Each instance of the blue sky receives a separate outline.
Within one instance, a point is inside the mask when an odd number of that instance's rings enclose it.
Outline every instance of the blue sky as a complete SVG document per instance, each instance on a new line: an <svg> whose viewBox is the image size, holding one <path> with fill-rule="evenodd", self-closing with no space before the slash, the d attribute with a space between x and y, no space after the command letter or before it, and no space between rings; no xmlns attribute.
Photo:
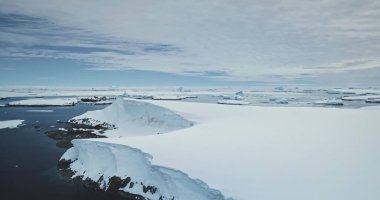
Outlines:
<svg viewBox="0 0 380 200"><path fill-rule="evenodd" d="M72 0L51 2L47 0L26 1L16 0L2 0L0 4L0 85L114 86L187 85L220 85L297 84L343 86L380 86L380 1L335 0L307 1L296 0L280 1L271 0L265 1L193 0L173 1L134 0L96 1L76 1Z"/></svg>

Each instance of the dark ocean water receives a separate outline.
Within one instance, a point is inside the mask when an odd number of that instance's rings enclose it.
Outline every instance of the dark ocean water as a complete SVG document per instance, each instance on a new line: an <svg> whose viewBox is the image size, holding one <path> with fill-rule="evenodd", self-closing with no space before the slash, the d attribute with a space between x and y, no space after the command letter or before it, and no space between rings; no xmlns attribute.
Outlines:
<svg viewBox="0 0 380 200"><path fill-rule="evenodd" d="M56 147L56 142L45 135L45 131L54 130L66 126L61 123L57 123L57 120L66 121L89 110L101 109L105 106L100 106L80 104L72 107L0 107L0 121L7 120L20 119L25 120L24 125L18 128L10 129L0 129L0 199L5 200L23 200L25 199L48 200L72 199L70 200L89 199L95 200L106 199L120 199L120 197L100 191L95 191L74 183L59 175L56 166L57 162L66 150ZM53 112L27 112L30 110L53 110Z"/></svg>

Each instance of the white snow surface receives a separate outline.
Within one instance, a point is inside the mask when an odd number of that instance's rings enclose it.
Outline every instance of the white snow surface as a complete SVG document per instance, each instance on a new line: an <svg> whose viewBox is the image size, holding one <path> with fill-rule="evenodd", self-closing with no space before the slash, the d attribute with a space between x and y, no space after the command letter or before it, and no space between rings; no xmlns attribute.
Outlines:
<svg viewBox="0 0 380 200"><path fill-rule="evenodd" d="M0 121L0 129L9 128L16 128L24 122L24 120L7 120L5 121Z"/></svg>
<svg viewBox="0 0 380 200"><path fill-rule="evenodd" d="M33 98L31 99L22 100L10 102L9 101L8 105L13 106L70 106L75 104L79 102L80 100L77 98Z"/></svg>
<svg viewBox="0 0 380 200"><path fill-rule="evenodd" d="M104 133L108 137L137 136L146 135L159 134L168 132L179 129L190 127L193 123L174 112L168 109L145 102L132 100L128 99L118 98L114 103L102 110L91 111L87 112L82 115L73 118L74 120L78 120L79 122L84 119L91 119L91 125L95 126L104 122L108 124L115 125L117 129L108 130Z"/></svg>
<svg viewBox="0 0 380 200"><path fill-rule="evenodd" d="M194 126L164 134L136 137L90 139L86 142L118 144L124 145L130 148L136 148L152 156L152 165L157 166L164 166L185 172L192 178L197 178L207 183L210 187L221 191L225 196L243 200L260 199L269 200L273 199L312 200L360 199L377 200L380 195L378 187L380 183L380 159L378 155L380 138L378 118L380 110L320 108L311 108L236 106L228 106L212 104L160 101L143 101L167 108L179 113L190 121L196 122ZM109 153L119 155L107 157L107 165L114 166L122 159L128 159L130 153L117 151ZM80 158L82 166L90 171L101 173L102 163L98 169L90 169L97 165L91 162L89 157L88 162ZM81 155L81 143L74 143L78 153L74 158L90 156L95 158L98 153L88 152ZM146 177L146 168L141 168L139 177ZM181 199L198 199L196 198L177 198ZM169 180L175 178L168 176ZM99 149L103 149L103 144Z"/></svg>

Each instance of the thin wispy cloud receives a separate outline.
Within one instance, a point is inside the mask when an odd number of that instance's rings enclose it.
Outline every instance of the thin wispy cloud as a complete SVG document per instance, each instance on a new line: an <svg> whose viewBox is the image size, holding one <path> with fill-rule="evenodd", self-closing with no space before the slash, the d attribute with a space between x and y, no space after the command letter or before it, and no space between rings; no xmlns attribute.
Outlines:
<svg viewBox="0 0 380 200"><path fill-rule="evenodd" d="M48 57L80 60L88 64L88 70L143 70L174 73L178 74L207 76L219 79L232 80L253 80L294 81L305 80L309 77L319 77L331 74L346 74L380 67L380 2L372 0L359 1L351 0L341 0L303 1L299 0L277 1L236 1L220 0L200 1L188 0L182 1L164 0L160 1L146 0L134 1L130 0L102 1L77 1L71 0L55 3L45 0L38 0L29 5L23 1L11 0L0 2L1 23L0 40L2 47L0 56L27 57Z"/></svg>

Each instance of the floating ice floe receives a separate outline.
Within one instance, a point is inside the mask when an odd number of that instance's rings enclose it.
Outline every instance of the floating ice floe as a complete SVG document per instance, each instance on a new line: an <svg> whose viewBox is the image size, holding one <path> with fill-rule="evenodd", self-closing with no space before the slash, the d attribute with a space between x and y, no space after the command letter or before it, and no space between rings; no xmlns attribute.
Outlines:
<svg viewBox="0 0 380 200"><path fill-rule="evenodd" d="M269 101L273 103L280 104L288 104L288 100L284 98L276 99L278 98L270 98Z"/></svg>
<svg viewBox="0 0 380 200"><path fill-rule="evenodd" d="M314 104L319 105L329 105L340 106L344 105L343 101L340 99L326 99L322 100L318 100L314 102Z"/></svg>
<svg viewBox="0 0 380 200"><path fill-rule="evenodd" d="M288 100L284 98L280 98L282 99L276 99L274 102L277 104L288 104Z"/></svg>
<svg viewBox="0 0 380 200"><path fill-rule="evenodd" d="M25 112L35 112L46 113L50 113L55 111L53 110L28 110Z"/></svg>
<svg viewBox="0 0 380 200"><path fill-rule="evenodd" d="M152 99L155 100L180 100L190 98L197 98L197 96L189 95L190 96L186 95L155 95L157 96L153 96Z"/></svg>
<svg viewBox="0 0 380 200"><path fill-rule="evenodd" d="M380 98L370 98L364 101L367 103L380 103Z"/></svg>
<svg viewBox="0 0 380 200"><path fill-rule="evenodd" d="M366 95L371 95L380 94L380 90L378 89L359 88L336 88L331 90L334 91L338 92L342 94L349 94Z"/></svg>
<svg viewBox="0 0 380 200"><path fill-rule="evenodd" d="M244 92L242 91L238 91L240 92L236 92L235 95L242 96L242 97L245 96Z"/></svg>
<svg viewBox="0 0 380 200"><path fill-rule="evenodd" d="M364 101L370 99L380 99L380 94L375 94L377 95L362 95L350 96L346 96L342 97L342 100L349 101Z"/></svg>
<svg viewBox="0 0 380 200"><path fill-rule="evenodd" d="M29 99L17 101L15 101L7 103L8 106L72 106L76 104L80 101L78 98L44 98L32 98L34 99Z"/></svg>
<svg viewBox="0 0 380 200"><path fill-rule="evenodd" d="M275 87L274 90L279 91L283 91L284 89L284 87L282 86L277 86L279 87Z"/></svg>
<svg viewBox="0 0 380 200"><path fill-rule="evenodd" d="M327 90L326 93L329 94L340 94L341 92L334 90Z"/></svg>
<svg viewBox="0 0 380 200"><path fill-rule="evenodd" d="M220 97L227 100L243 100L244 98L244 96L235 94L236 95L216 95L216 97Z"/></svg>
<svg viewBox="0 0 380 200"><path fill-rule="evenodd" d="M9 128L16 128L21 125L23 125L21 124L25 121L23 120L8 120L4 121L0 121L0 129Z"/></svg>
<svg viewBox="0 0 380 200"><path fill-rule="evenodd" d="M216 103L220 104L235 105L246 105L250 104L249 102L238 100L220 100Z"/></svg>

